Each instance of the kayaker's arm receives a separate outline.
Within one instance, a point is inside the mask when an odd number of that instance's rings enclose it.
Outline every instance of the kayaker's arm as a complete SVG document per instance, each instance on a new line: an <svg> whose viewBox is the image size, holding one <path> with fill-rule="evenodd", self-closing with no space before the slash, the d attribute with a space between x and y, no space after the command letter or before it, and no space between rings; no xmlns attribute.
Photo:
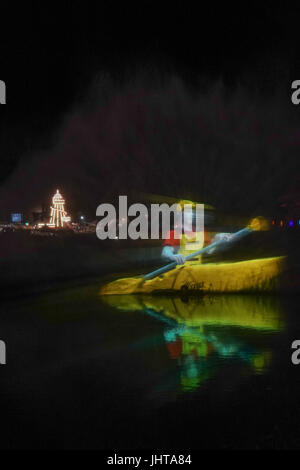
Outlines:
<svg viewBox="0 0 300 470"><path fill-rule="evenodd" d="M175 251L174 247L167 245L163 247L163 248L161 256L164 261L170 262L176 261L177 264L184 264L185 262L185 258L184 256L180 254L176 254Z"/></svg>

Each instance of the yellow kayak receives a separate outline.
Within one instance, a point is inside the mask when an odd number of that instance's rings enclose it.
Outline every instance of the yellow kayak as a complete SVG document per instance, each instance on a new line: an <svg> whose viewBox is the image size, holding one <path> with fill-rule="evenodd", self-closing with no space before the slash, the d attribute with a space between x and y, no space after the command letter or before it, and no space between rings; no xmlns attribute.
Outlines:
<svg viewBox="0 0 300 470"><path fill-rule="evenodd" d="M195 293L200 292L223 293L246 292L266 292L274 290L277 286L277 282L280 274L283 270L285 257L281 256L228 263L191 264L179 265L170 271L149 280L145 280L141 277L125 278L119 279L105 285L101 288L100 295L107 295L134 294L141 293L147 294L162 293Z"/></svg>

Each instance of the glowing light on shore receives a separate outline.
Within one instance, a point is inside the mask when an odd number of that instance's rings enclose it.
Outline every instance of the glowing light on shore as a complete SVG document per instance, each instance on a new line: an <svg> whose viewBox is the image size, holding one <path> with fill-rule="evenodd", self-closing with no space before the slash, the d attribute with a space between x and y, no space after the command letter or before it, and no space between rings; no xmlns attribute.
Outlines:
<svg viewBox="0 0 300 470"><path fill-rule="evenodd" d="M65 222L70 222L71 220L70 216L67 215L67 213L64 208L65 202L65 201L62 196L59 192L59 190L57 190L56 194L53 196L52 201L53 206L51 206L51 211L50 222L47 226L54 227L63 227Z"/></svg>

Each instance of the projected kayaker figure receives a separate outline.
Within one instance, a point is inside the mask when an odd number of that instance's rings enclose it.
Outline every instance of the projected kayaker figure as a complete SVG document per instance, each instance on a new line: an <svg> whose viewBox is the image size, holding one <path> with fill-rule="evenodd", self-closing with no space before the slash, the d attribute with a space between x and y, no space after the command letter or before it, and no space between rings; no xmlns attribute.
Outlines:
<svg viewBox="0 0 300 470"><path fill-rule="evenodd" d="M211 243L217 241L228 241L232 238L230 233L219 233L211 240L205 230L198 232L194 231L195 205L193 202L193 209L184 209L183 225L182 234L176 227L168 233L164 241L161 256L164 261L171 262L176 261L177 264L184 264L186 261L186 256L192 253L200 250ZM188 262L191 264L197 264L201 263L201 255L199 255ZM179 201L179 205L182 209L186 201ZM213 247L207 254L212 254L215 250ZM177 238L174 234L178 231Z"/></svg>

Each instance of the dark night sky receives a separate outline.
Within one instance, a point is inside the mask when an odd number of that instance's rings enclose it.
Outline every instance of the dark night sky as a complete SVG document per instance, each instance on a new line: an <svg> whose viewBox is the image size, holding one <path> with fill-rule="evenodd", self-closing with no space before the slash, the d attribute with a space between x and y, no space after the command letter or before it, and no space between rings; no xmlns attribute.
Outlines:
<svg viewBox="0 0 300 470"><path fill-rule="evenodd" d="M94 211L103 198L121 190L144 189L170 195L179 195L190 191L195 196L227 208L235 206L234 201L243 201L243 189L247 189L247 211L269 206L297 178L298 126L300 110L290 104L290 85L292 80L300 78L300 65L298 49L298 12L287 6L278 7L272 2L231 7L228 2L222 7L212 3L178 1L168 2L66 2L28 2L22 7L11 2L5 11L5 1L0 10L7 28L2 29L0 47L0 78L7 83L7 105L0 108L0 210L31 210L43 201L47 202L51 192L58 184L74 208ZM190 170L180 171L186 157L189 161ZM285 161L285 172L280 171Z"/></svg>

